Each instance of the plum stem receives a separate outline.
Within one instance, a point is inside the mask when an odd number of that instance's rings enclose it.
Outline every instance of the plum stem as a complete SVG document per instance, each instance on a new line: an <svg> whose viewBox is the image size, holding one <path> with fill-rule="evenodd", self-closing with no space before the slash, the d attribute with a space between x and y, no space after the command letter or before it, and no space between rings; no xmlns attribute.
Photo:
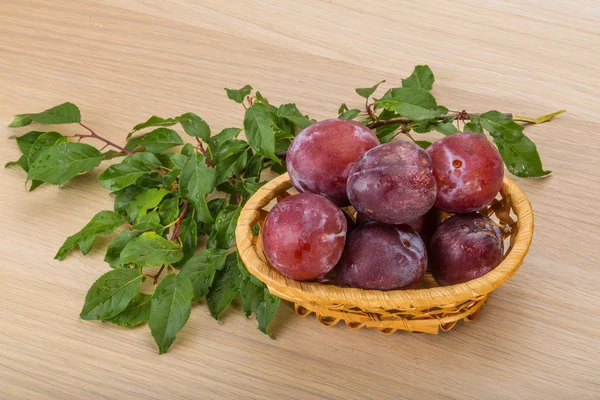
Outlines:
<svg viewBox="0 0 600 400"><path fill-rule="evenodd" d="M175 223L175 227L173 233L171 237L171 240L175 240L175 238L177 238L179 234L181 223L187 211L189 206L189 202L185 201L183 210L181 212Z"/></svg>
<svg viewBox="0 0 600 400"><path fill-rule="evenodd" d="M78 124L90 132L90 134L88 135L84 135L78 134L74 135L79 138L80 141L82 138L89 137L94 138L102 141L108 145L109 145L119 150L124 153L131 155L135 153L126 149L110 141L109 140L102 137L95 133L92 129L80 122Z"/></svg>

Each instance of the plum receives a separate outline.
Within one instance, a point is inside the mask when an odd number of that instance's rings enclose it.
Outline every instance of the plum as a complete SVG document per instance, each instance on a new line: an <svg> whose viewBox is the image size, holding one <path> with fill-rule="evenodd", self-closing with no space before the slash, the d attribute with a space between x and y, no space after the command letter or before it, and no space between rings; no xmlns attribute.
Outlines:
<svg viewBox="0 0 600 400"><path fill-rule="evenodd" d="M351 166L368 150L380 144L379 140L373 132L365 126L357 122L343 119L331 119L319 122L309 126L298 134L292 142L286 156L287 168L293 185L300 192L307 192L319 194L326 197L341 207L350 205L346 191L346 184Z"/></svg>
<svg viewBox="0 0 600 400"><path fill-rule="evenodd" d="M433 173L437 182L438 192L435 207L447 212L456 213L465 213L477 211L492 201L500 190L504 173L503 161L499 153L493 145L483 136L475 133L465 132L445 137L431 145L427 150L432 159Z"/></svg>
<svg viewBox="0 0 600 400"><path fill-rule="evenodd" d="M497 224L489 218L476 213L456 214L442 223L436 231L431 240L429 250L431 261L430 266L433 277L439 285L444 286L462 283L483 276L501 263L503 259L504 247L502 234Z"/></svg>
<svg viewBox="0 0 600 400"><path fill-rule="evenodd" d="M442 215L439 209L433 208L429 212L415 220L405 223L417 232L427 247L435 231L442 221ZM361 213L357 213L356 222L357 225L362 225L370 221L374 221L374 220Z"/></svg>
<svg viewBox="0 0 600 400"><path fill-rule="evenodd" d="M427 256L424 243L416 232L407 225L388 225L371 221L357 227L347 240L347 245L336 271L338 283L343 286L377 290L387 290L413 288L418 287L424 276L427 264Z"/></svg>
<svg viewBox="0 0 600 400"><path fill-rule="evenodd" d="M321 277L335 267L341 256L344 248L347 226L346 219L343 212L330 201L324 197L315 194L306 193L289 196L277 203L267 216L262 232L262 237L265 254L272 266L285 276L300 281L311 280Z"/></svg>
<svg viewBox="0 0 600 400"><path fill-rule="evenodd" d="M374 148L368 151L355 163L350 172L347 187L348 197L357 211L372 219L389 224L401 224L411 222L427 213L432 207L435 201L437 193L436 183L432 173L431 160L428 154L416 144L405 142L391 142Z"/></svg>

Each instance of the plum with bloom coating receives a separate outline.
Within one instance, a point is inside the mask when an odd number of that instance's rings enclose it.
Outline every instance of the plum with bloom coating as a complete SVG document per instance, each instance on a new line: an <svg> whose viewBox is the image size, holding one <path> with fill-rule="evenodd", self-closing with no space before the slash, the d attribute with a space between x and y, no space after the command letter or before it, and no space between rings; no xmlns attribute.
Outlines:
<svg viewBox="0 0 600 400"><path fill-rule="evenodd" d="M432 207L437 195L436 183L432 173L431 160L428 154L416 144L405 142L391 142L372 149L365 153L353 166L348 179L347 190L349 199L357 211L372 219L389 224L401 224L413 221L427 213Z"/></svg>
<svg viewBox="0 0 600 400"><path fill-rule="evenodd" d="M337 279L340 285L365 289L380 290L406 289L418 287L424 276L427 264L427 256L424 243L416 232L407 225L387 225L371 221L358 227L349 237L346 248L337 269Z"/></svg>
<svg viewBox="0 0 600 400"><path fill-rule="evenodd" d="M343 212L329 200L316 194L305 193L287 197L275 205L267 216L262 232L262 236L265 255L273 267L286 277L301 281L316 279L333 269L340 258L344 247L347 228L346 219Z"/></svg>
<svg viewBox="0 0 600 400"><path fill-rule="evenodd" d="M326 197L341 207L350 205L346 192L346 184L350 169L356 160L360 158L366 151L380 144L379 140L373 132L365 126L357 122L343 119L332 119L319 122L309 126L297 135L290 146L286 156L287 168L293 185L298 191L319 194Z"/></svg>
<svg viewBox="0 0 600 400"><path fill-rule="evenodd" d="M493 200L500 190L504 174L504 164L498 151L486 138L478 134L467 132L463 132L448 136L432 144L427 150L432 159L433 173L437 182L438 190L435 207L447 212L456 213L464 213L478 211Z"/></svg>

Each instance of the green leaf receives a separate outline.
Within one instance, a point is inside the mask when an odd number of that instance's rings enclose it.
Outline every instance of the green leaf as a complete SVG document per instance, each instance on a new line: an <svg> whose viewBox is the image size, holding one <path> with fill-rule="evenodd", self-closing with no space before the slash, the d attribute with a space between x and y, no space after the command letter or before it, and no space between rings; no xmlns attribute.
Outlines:
<svg viewBox="0 0 600 400"><path fill-rule="evenodd" d="M380 84L385 82L385 80L382 80L382 81L373 86L369 88L359 88L355 89L356 93L360 96L368 100L377 89L378 88Z"/></svg>
<svg viewBox="0 0 600 400"><path fill-rule="evenodd" d="M86 255L91 250L96 236L109 234L111 233L124 223L122 216L112 211L105 210L96 214L87 225L77 233L67 238L67 239L56 254L55 259L62 260L64 259L68 252L78 245L83 255Z"/></svg>
<svg viewBox="0 0 600 400"><path fill-rule="evenodd" d="M193 113L189 112L182 115L177 118L186 133L190 136L199 138L206 142L210 139L211 131L209 125L200 117Z"/></svg>
<svg viewBox="0 0 600 400"><path fill-rule="evenodd" d="M107 262L112 268L120 268L126 266L127 264L121 262L120 254L126 245L132 240L140 236L142 232L131 231L129 230L124 230L117 235L109 244L103 261Z"/></svg>
<svg viewBox="0 0 600 400"><path fill-rule="evenodd" d="M182 170L183 166L189 157L183 154L177 153L157 153L156 156L164 167L170 169L177 169Z"/></svg>
<svg viewBox="0 0 600 400"><path fill-rule="evenodd" d="M231 140L224 143L213 154L213 159L216 166L216 185L227 181L232 175L240 176L242 171L245 169L247 163L249 146L248 146L247 142L240 140Z"/></svg>
<svg viewBox="0 0 600 400"><path fill-rule="evenodd" d="M162 227L160 221L160 217L157 210L153 210L148 213L143 215L139 215L136 219L133 225L133 229L138 230L145 231L157 229Z"/></svg>
<svg viewBox="0 0 600 400"><path fill-rule="evenodd" d="M208 142L210 148L215 151L225 143L233 139L237 138L242 129L239 128L226 128L217 134L211 137Z"/></svg>
<svg viewBox="0 0 600 400"><path fill-rule="evenodd" d="M118 213L123 216L127 216L129 204L139 195L143 192L147 191L148 189L144 187L137 185L133 185L125 188L117 192L115 192L116 194L114 207L114 211Z"/></svg>
<svg viewBox="0 0 600 400"><path fill-rule="evenodd" d="M150 313L152 295L140 293L134 297L127 306L124 311L113 317L109 321L122 327L132 328L148 321Z"/></svg>
<svg viewBox="0 0 600 400"><path fill-rule="evenodd" d="M171 193L166 189L160 189L156 188L154 189L150 189L141 193L129 204L128 209L128 213L131 223L135 221L140 217L146 215L147 210L157 207L164 197Z"/></svg>
<svg viewBox="0 0 600 400"><path fill-rule="evenodd" d="M490 111L481 115L479 118L482 127L490 133L503 159L505 164L511 173L519 177L541 177L549 174L552 172L543 169L541 161L535 145L528 137L523 134L523 127L512 120L512 118L506 116L497 111Z"/></svg>
<svg viewBox="0 0 600 400"><path fill-rule="evenodd" d="M241 207L234 205L229 205L220 211L215 221L214 228L210 234L206 245L208 249L215 248L228 249L234 245L235 241L235 230L241 209Z"/></svg>
<svg viewBox="0 0 600 400"><path fill-rule="evenodd" d="M179 244L168 240L159 235L154 232L146 232L132 240L125 246L120 255L121 263L133 263L142 267L147 267L173 264L178 261L183 257L183 252Z"/></svg>
<svg viewBox="0 0 600 400"><path fill-rule="evenodd" d="M239 296L242 276L237 265L237 252L227 255L224 267L216 273L211 287L206 297L209 308L213 317L218 320L223 312L229 305L233 299Z"/></svg>
<svg viewBox="0 0 600 400"><path fill-rule="evenodd" d="M77 106L74 104L67 102L46 110L40 113L30 114L24 114L16 115L9 127L20 127L28 125L33 122L36 122L42 124L60 124L79 123L81 120L80 112Z"/></svg>
<svg viewBox="0 0 600 400"><path fill-rule="evenodd" d="M158 213L160 217L160 221L163 226L169 225L171 223L176 220L179 214L179 210L180 196L169 198L163 201L159 208Z"/></svg>
<svg viewBox="0 0 600 400"><path fill-rule="evenodd" d="M451 122L442 122L434 124L434 129L439 132L445 135L450 135L459 132L459 131L455 125Z"/></svg>
<svg viewBox="0 0 600 400"><path fill-rule="evenodd" d="M148 152L159 153L176 146L183 145L184 143L181 137L174 130L166 128L159 128L140 136L130 139L125 147L127 150L132 151L139 146L145 147Z"/></svg>
<svg viewBox="0 0 600 400"><path fill-rule="evenodd" d="M196 217L199 222L208 223L214 222L206 204L206 195L214 190L216 177L216 171L206 165L205 157L200 154L194 153L185 164L182 170L180 178L180 186L181 196L190 202L196 212Z"/></svg>
<svg viewBox="0 0 600 400"><path fill-rule="evenodd" d="M406 118L416 121L435 119L444 114L445 108L438 106L434 97L425 89L418 87L408 87L406 88L395 88L388 91L384 97L379 100L380 105L386 109L397 113Z"/></svg>
<svg viewBox="0 0 600 400"><path fill-rule="evenodd" d="M226 93L228 98L238 103L242 104L244 100L251 92L253 88L249 85L246 85L240 89L237 90L225 88Z"/></svg>
<svg viewBox="0 0 600 400"><path fill-rule="evenodd" d="M376 128L376 134L382 144L387 143L396 135L396 130L400 128L402 126L399 124L393 124L391 125L386 125Z"/></svg>
<svg viewBox="0 0 600 400"><path fill-rule="evenodd" d="M63 142L67 142L67 138L57 132L46 132L39 136L31 146L27 154L30 164L37 159L40 153L44 150L55 145L55 144Z"/></svg>
<svg viewBox="0 0 600 400"><path fill-rule="evenodd" d="M90 288L86 296L84 305L79 317L86 320L107 320L117 315L126 309L131 300L139 293L142 277L140 269L136 268L134 269L118 269L109 271L100 277Z"/></svg>
<svg viewBox="0 0 600 400"><path fill-rule="evenodd" d="M259 154L254 154L249 158L244 174L244 178L254 178L259 179L263 169L263 165L264 157Z"/></svg>
<svg viewBox="0 0 600 400"><path fill-rule="evenodd" d="M352 120L358 116L361 112L361 110L357 109L349 109L351 110L347 110L340 114L339 114L338 118L343 119Z"/></svg>
<svg viewBox="0 0 600 400"><path fill-rule="evenodd" d="M475 117L476 116L471 116L471 121L465 124L463 128L464 133L465 132L471 132L476 133L483 134L483 129L480 122L479 118Z"/></svg>
<svg viewBox="0 0 600 400"><path fill-rule="evenodd" d="M29 170L27 179L30 180L38 179L51 184L60 185L65 183L80 173L85 172L89 172L99 165L102 160L102 153L92 146L80 143L61 142L40 152L36 159L31 165Z"/></svg>
<svg viewBox="0 0 600 400"><path fill-rule="evenodd" d="M40 136L47 132L35 131L31 131L19 137L13 135L9 138L15 139L20 150L23 155L28 156L32 145Z"/></svg>
<svg viewBox="0 0 600 400"><path fill-rule="evenodd" d="M432 89L435 79L433 74L430 68L426 65L417 65L414 69L411 75L407 78L402 80L402 87L407 88L413 87L420 88L424 89L428 91Z"/></svg>
<svg viewBox="0 0 600 400"><path fill-rule="evenodd" d="M300 112L295 104L291 103L288 104L284 104L280 106L277 112L277 116L285 119L292 122L297 125L300 129L304 129L313 123L311 120Z"/></svg>
<svg viewBox="0 0 600 400"><path fill-rule="evenodd" d="M339 115L349 110L348 106L344 103L342 103L338 109L338 115Z"/></svg>
<svg viewBox="0 0 600 400"><path fill-rule="evenodd" d="M163 165L154 154L149 152L142 152L128 156L119 164L115 164L108 167L104 172L100 174L98 178L102 187L109 190L114 191L120 190L135 183L137 179L155 169L159 168Z"/></svg>
<svg viewBox="0 0 600 400"><path fill-rule="evenodd" d="M268 158L279 161L278 157L274 154L275 148L274 122L271 115L263 105L256 104L246 109L244 120L244 128L248 142L256 152Z"/></svg>
<svg viewBox="0 0 600 400"><path fill-rule="evenodd" d="M182 265L193 256L198 246L198 224L191 216L182 220L178 236L181 240L182 244L182 248L184 256L174 265L179 266Z"/></svg>
<svg viewBox="0 0 600 400"><path fill-rule="evenodd" d="M156 116L152 116L145 122L136 125L128 135L127 140L134 132L150 127L168 127L177 124L177 118L163 118Z"/></svg>
<svg viewBox="0 0 600 400"><path fill-rule="evenodd" d="M178 333L186 323L189 317L191 310L191 303L193 295L193 288L192 284L188 278L179 274L169 274L158 284L152 297L150 314L148 322L151 332L159 348L159 355L168 351L175 339Z"/></svg>
<svg viewBox="0 0 600 400"><path fill-rule="evenodd" d="M240 292L240 297L244 314L248 318L253 313L257 313L258 329L262 332L271 335L268 331L268 326L275 316L280 304L280 299L272 295L264 284L254 276L250 274L238 256L237 265L241 275Z"/></svg>
<svg viewBox="0 0 600 400"><path fill-rule="evenodd" d="M427 149L432 143L428 141L424 141L418 140L414 142L422 148L425 149Z"/></svg>
<svg viewBox="0 0 600 400"><path fill-rule="evenodd" d="M183 266L179 275L185 276L190 280L194 288L194 293L193 302L199 301L206 296L213 282L214 277L217 270L221 270L225 265L227 251L220 249L208 249L189 259Z"/></svg>

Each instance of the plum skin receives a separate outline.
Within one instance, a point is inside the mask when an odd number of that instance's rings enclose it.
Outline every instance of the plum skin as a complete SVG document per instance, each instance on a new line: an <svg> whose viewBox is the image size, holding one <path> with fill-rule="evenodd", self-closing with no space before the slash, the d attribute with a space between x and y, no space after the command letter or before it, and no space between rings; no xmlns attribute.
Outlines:
<svg viewBox="0 0 600 400"><path fill-rule="evenodd" d="M442 223L433 236L430 243L429 254L431 260L430 267L433 277L440 286L445 286L457 284L469 281L485 275L499 265L503 261L504 247L502 234L499 227L491 219L475 213L457 214Z"/></svg>
<svg viewBox="0 0 600 400"><path fill-rule="evenodd" d="M447 212L456 213L464 213L478 211L493 200L499 191L501 186L504 174L504 168L502 158L494 146L484 136L474 133L464 132L448 136L432 144L427 150L432 160L433 171L437 184L438 190L435 207Z"/></svg>
<svg viewBox="0 0 600 400"><path fill-rule="evenodd" d="M346 219L343 212L330 201L324 197L309 193L304 193L290 196L277 203L268 214L262 232L262 237L265 254L271 265L283 275L294 280L303 281L319 278L334 268L341 256L344 248L347 226Z"/></svg>
<svg viewBox="0 0 600 400"><path fill-rule="evenodd" d="M427 153L416 144L407 142L391 142L376 147L366 152L354 165L351 170L347 186L348 197L356 210L369 218L388 224L401 224L413 221L427 213L432 207L436 199L437 191L436 182L432 173L431 159Z"/></svg>
<svg viewBox="0 0 600 400"><path fill-rule="evenodd" d="M413 229L406 225L387 225L372 221L357 227L349 237L342 257L336 270L338 283L342 286L376 290L387 290L417 288L424 276L427 264L427 255L423 241Z"/></svg>
<svg viewBox="0 0 600 400"><path fill-rule="evenodd" d="M311 125L299 133L294 139L288 150L286 157L286 163L290 178L295 188L300 192L307 192L319 194L326 197L341 207L350 205L346 191L346 184L351 167L366 151L380 144L379 140L373 132L365 126L355 121L340 119L329 119Z"/></svg>

